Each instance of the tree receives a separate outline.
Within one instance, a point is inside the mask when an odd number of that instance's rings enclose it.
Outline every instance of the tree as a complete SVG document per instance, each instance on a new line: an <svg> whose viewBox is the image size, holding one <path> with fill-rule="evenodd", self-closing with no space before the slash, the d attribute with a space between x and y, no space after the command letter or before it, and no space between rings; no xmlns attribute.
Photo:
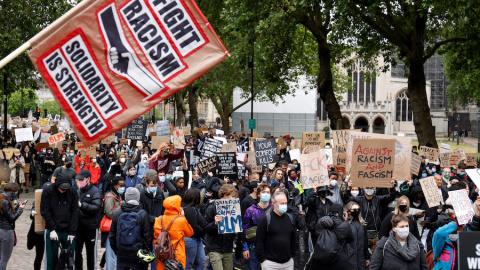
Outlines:
<svg viewBox="0 0 480 270"><path fill-rule="evenodd" d="M38 104L38 108L41 110L41 114L43 117L44 110L47 109L47 113L52 115L52 117L56 115L56 114L61 115L63 113L60 106L59 105L55 100L44 100L46 101L42 101Z"/></svg>
<svg viewBox="0 0 480 270"><path fill-rule="evenodd" d="M8 101L8 113L14 116L19 116L24 113L24 110L35 112L36 106L37 106L38 98L34 90L32 89L20 89L19 91L12 93Z"/></svg>
<svg viewBox="0 0 480 270"><path fill-rule="evenodd" d="M437 148L435 132L432 122L426 91L426 81L424 73L424 63L437 52L440 47L448 43L465 40L466 39L454 31L447 31L449 26L454 25L459 15L456 8L465 1L455 1L439 0L435 1L415 0L408 1L398 0L339 0L336 5L339 11L348 15L346 20L341 21L341 25L347 31L346 35L354 36L358 46L365 52L378 53L379 49L388 52L393 48L408 67L408 85L407 94L411 102L413 111L413 122L420 146L430 144ZM393 59L386 59L387 63ZM378 45L384 45L380 49Z"/></svg>

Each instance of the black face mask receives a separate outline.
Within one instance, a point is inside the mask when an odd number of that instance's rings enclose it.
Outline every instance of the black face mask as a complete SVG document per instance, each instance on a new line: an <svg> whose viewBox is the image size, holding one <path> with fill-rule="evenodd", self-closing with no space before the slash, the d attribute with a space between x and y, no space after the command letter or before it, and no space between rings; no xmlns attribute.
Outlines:
<svg viewBox="0 0 480 270"><path fill-rule="evenodd" d="M406 205L399 205L399 210L404 213L407 211L407 207L409 206Z"/></svg>
<svg viewBox="0 0 480 270"><path fill-rule="evenodd" d="M327 191L319 191L318 194L320 197L326 198L329 194L329 192Z"/></svg>
<svg viewBox="0 0 480 270"><path fill-rule="evenodd" d="M354 209L353 211L352 209L351 215L353 218L358 219L360 212L360 210L358 209Z"/></svg>

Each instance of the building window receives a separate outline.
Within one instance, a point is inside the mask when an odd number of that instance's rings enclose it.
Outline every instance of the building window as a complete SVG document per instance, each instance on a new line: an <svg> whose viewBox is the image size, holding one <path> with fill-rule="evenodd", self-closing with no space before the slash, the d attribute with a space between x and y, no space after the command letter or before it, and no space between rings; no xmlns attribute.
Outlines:
<svg viewBox="0 0 480 270"><path fill-rule="evenodd" d="M370 82L365 81L368 73L372 71L366 68L361 61L357 60L355 64L353 64L347 74L352 81L353 85L353 93L349 92L347 96L347 103L354 103L367 102L365 103L375 102L376 98L376 78L374 77L370 78Z"/></svg>
<svg viewBox="0 0 480 270"><path fill-rule="evenodd" d="M327 121L328 117L328 116L325 104L324 103L321 99L322 98L318 98L317 103L317 115L319 119L319 121Z"/></svg>
<svg viewBox="0 0 480 270"><path fill-rule="evenodd" d="M405 90L398 94L398 95L396 99L396 121L402 122L411 121L412 121L413 118L412 107L407 95L406 90Z"/></svg>

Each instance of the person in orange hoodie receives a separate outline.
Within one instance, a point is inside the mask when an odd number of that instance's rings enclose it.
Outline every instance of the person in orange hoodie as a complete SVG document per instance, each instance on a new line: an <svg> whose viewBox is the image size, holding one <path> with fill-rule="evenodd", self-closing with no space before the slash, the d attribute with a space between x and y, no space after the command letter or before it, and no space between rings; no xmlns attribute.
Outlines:
<svg viewBox="0 0 480 270"><path fill-rule="evenodd" d="M175 260L182 263L182 264L185 269L186 262L185 243L182 237L189 237L193 236L194 231L184 216L184 212L180 205L182 200L180 196L176 195L168 198L164 200L163 204L165 211L163 217L163 223L165 228L167 228L174 217L178 217L174 222L168 232L173 246L175 249ZM161 219L162 215L156 219L154 227L154 242L155 244L160 233L162 228ZM157 262L156 269L159 270L165 270L163 262Z"/></svg>
<svg viewBox="0 0 480 270"><path fill-rule="evenodd" d="M87 169L87 165L90 164L90 158L86 151L87 150L80 150L75 157L74 161L75 163L75 169L77 173L78 175L82 170ZM85 152L86 159L82 158L79 157L82 151Z"/></svg>

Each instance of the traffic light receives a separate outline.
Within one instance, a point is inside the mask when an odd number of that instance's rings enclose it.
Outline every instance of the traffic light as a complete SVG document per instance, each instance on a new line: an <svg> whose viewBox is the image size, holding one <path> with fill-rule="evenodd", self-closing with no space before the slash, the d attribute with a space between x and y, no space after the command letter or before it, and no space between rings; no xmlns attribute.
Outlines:
<svg viewBox="0 0 480 270"><path fill-rule="evenodd" d="M40 109L37 108L35 114L35 116L34 116L37 120L38 121L40 117Z"/></svg>
<svg viewBox="0 0 480 270"><path fill-rule="evenodd" d="M44 109L44 118L47 118L47 109Z"/></svg>

